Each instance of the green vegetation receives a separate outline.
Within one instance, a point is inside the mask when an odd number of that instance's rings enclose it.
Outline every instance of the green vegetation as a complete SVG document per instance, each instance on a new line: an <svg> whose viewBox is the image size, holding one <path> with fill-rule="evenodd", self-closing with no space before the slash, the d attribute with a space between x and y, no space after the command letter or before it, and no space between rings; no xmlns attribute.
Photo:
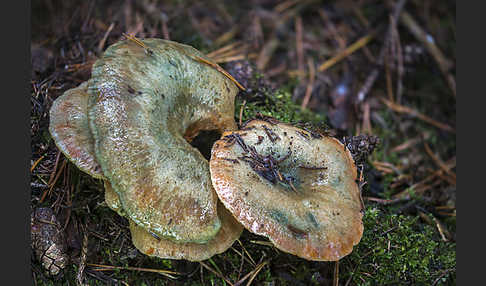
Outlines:
<svg viewBox="0 0 486 286"><path fill-rule="evenodd" d="M291 92L286 88L281 88L274 92L264 91L263 99L251 102L247 102L243 110L242 117L243 122L254 117L259 113L263 115L273 117L283 122L291 123L304 122L312 123L318 125L324 123L325 119L324 114L313 113L307 109L301 110L300 105L296 104L291 98ZM235 106L235 115L238 121L239 113L243 103L243 99L237 96Z"/></svg>
<svg viewBox="0 0 486 286"><path fill-rule="evenodd" d="M345 270L341 272L342 279L350 279L358 285L433 285L453 285L455 281L456 254L455 250L456 244L452 242L441 242L438 231L431 226L421 223L418 217L414 217L394 214L388 214L378 209L369 207L366 211L363 220L365 228L362 240L351 254L342 260L342 264Z"/></svg>

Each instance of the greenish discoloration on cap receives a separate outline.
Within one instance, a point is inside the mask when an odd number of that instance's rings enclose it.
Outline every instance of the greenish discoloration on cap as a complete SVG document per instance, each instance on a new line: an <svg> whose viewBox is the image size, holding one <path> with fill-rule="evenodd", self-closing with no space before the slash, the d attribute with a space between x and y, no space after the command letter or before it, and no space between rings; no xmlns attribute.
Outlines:
<svg viewBox="0 0 486 286"><path fill-rule="evenodd" d="M119 197L126 215L137 224L163 237L183 242L207 242L217 233L221 225L216 212L216 197L210 181L208 164L201 154L187 142L201 130L225 130L234 128L233 113L234 97L238 91L234 84L213 68L195 61L194 56L205 57L200 52L188 46L158 39L147 39L142 42L151 50L147 54L144 48L130 41L119 42L107 49L103 57L94 64L89 89L91 95L89 109L90 126L95 140L95 152L104 174L108 178Z"/></svg>
<svg viewBox="0 0 486 286"><path fill-rule="evenodd" d="M197 60L206 56L190 46L158 39L145 39L143 43L145 48L131 41L121 41L109 47L100 59L93 65L92 78L78 89L67 92L58 102L63 103L62 108L55 108L51 113L51 122L61 126L71 112L75 111L79 118L70 121L65 136L53 136L59 146L65 143L67 138L75 138L71 146L77 152L67 152L61 149L76 165L91 175L108 180L119 199L120 204L117 209L137 224L161 237L182 242L205 243L216 235L221 226L216 209L217 198L211 184L208 163L200 153L188 143L202 130L217 130L221 132L235 129L234 114L234 98L238 90L234 83L214 68ZM82 110L75 104L69 104L74 100L83 106ZM92 162L96 162L97 172L93 171L95 166ZM79 148L85 156L81 158Z"/></svg>
<svg viewBox="0 0 486 286"><path fill-rule="evenodd" d="M239 131L227 132L213 146L210 164L212 181L219 198L238 220L251 232L268 237L273 244L281 250L309 260L324 261L336 261L349 254L355 245L359 243L363 230L360 194L356 182L357 170L350 153L336 138L325 136L316 136L309 132L289 124L281 123L273 119L264 118L248 121Z"/></svg>

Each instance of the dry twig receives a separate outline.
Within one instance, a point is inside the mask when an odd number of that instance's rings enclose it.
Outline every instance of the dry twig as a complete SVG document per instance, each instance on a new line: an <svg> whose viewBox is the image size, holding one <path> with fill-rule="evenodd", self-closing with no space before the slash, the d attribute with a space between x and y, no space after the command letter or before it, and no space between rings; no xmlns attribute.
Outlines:
<svg viewBox="0 0 486 286"><path fill-rule="evenodd" d="M434 42L433 38L421 28L411 15L407 12L403 12L400 17L400 20L416 38L418 40L425 46L428 51L432 56L437 63L439 68L447 82L451 90L454 97L456 96L456 85L454 76L450 72L451 68L453 67L453 63L444 56L442 52L437 46Z"/></svg>
<svg viewBox="0 0 486 286"><path fill-rule="evenodd" d="M386 52L387 47L388 49L389 42L392 36L392 32L394 28L391 26L394 24L396 25L397 20L402 10L406 0L401 0L394 6L391 19L393 20L390 24L384 39L384 43L379 53L377 61L377 65L380 66L382 65ZM359 91L357 95L357 101L359 102L363 101L366 95L374 84L379 74L379 70L376 66L370 73L365 82Z"/></svg>
<svg viewBox="0 0 486 286"><path fill-rule="evenodd" d="M425 185L428 183L433 180L437 177L444 173L444 170L440 169L439 169L421 181L418 182L413 185L409 188L394 195L393 196L394 199L410 199L410 195L408 191L413 190L415 194L420 194L424 192L432 187L436 184L440 183L440 181L439 181L434 184L430 185ZM455 167L456 165L456 159L454 156L453 158L447 161L446 164L447 169L451 169Z"/></svg>
<svg viewBox="0 0 486 286"><path fill-rule="evenodd" d="M233 285L236 286L238 286L242 284L246 279L250 278L250 279L246 285L247 286L251 285L251 284L254 279L258 274L261 270L269 261L264 261L256 266L252 271L247 274L237 282Z"/></svg>
<svg viewBox="0 0 486 286"><path fill-rule="evenodd" d="M64 159L61 167L55 176L51 183L49 183L49 189L45 190L41 197L41 198L38 203L42 203L49 192L49 194L51 193L54 186L59 178L67 163L66 159L65 161ZM52 173L51 176L52 178Z"/></svg>
<svg viewBox="0 0 486 286"><path fill-rule="evenodd" d="M246 249L242 243L238 238L237 241L240 245L245 253L251 261L250 261L252 265L256 265L256 262L255 261L250 254Z"/></svg>
<svg viewBox="0 0 486 286"><path fill-rule="evenodd" d="M315 79L315 70L313 58L309 57L308 60L309 78L306 89L304 97L302 101L301 108L302 110L306 108L309 102L310 98L311 97Z"/></svg>
<svg viewBox="0 0 486 286"><path fill-rule="evenodd" d="M392 102L384 98L380 98L381 101L390 108L394 111L400 113L405 113L418 118L445 131L455 133L455 129L450 126L446 124L437 121L411 108Z"/></svg>
<svg viewBox="0 0 486 286"><path fill-rule="evenodd" d="M212 62L201 57L195 56L195 60L208 65L212 67L221 73L237 85L241 90L245 91L246 89L232 76L222 68L218 65Z"/></svg>
<svg viewBox="0 0 486 286"><path fill-rule="evenodd" d="M287 0L275 6L273 10L278 13L282 13L283 12L292 6L298 3L300 1L298 0Z"/></svg>
<svg viewBox="0 0 486 286"><path fill-rule="evenodd" d="M239 41L238 41L231 43L207 54L206 56L210 58L214 61L217 62L221 62L221 59L224 58L231 57L245 52L247 48L247 44L243 44Z"/></svg>
<svg viewBox="0 0 486 286"><path fill-rule="evenodd" d="M298 15L295 20L296 41L296 47L297 61L298 71L302 73L304 73L304 68L305 70L304 63L304 58L303 37L303 29L302 18Z"/></svg>
<svg viewBox="0 0 486 286"><path fill-rule="evenodd" d="M449 242L452 237L450 233L449 232L437 218L431 214L432 218L432 219L423 212L419 211L418 213L421 218L426 222L431 225L436 227L441 237L441 239L445 242Z"/></svg>
<svg viewBox="0 0 486 286"><path fill-rule="evenodd" d="M236 26L231 27L231 29L220 36L214 40L214 45L217 46L224 44L232 40L236 34L239 30L239 27L235 25Z"/></svg>
<svg viewBox="0 0 486 286"><path fill-rule="evenodd" d="M426 133L422 136L417 137L409 139L408 139L404 142L394 147L389 151L393 153L395 152L399 152L407 149L419 143L424 139L428 139L430 137L430 133Z"/></svg>
<svg viewBox="0 0 486 286"><path fill-rule="evenodd" d="M86 228L87 227L83 227L83 239L81 251L77 274L76 277L76 284L79 286L84 286L83 280L84 270L86 266L87 253L88 249L88 232Z"/></svg>
<svg viewBox="0 0 486 286"><path fill-rule="evenodd" d="M361 38L349 46L345 49L341 51L336 55L319 66L318 71L322 72L333 66L335 64L348 56L353 53L367 44L372 40L374 36L374 32L372 32Z"/></svg>
<svg viewBox="0 0 486 286"><path fill-rule="evenodd" d="M42 156L36 160L32 166L31 166L30 170L31 174L33 171L40 162L45 156L44 155Z"/></svg>
<svg viewBox="0 0 486 286"><path fill-rule="evenodd" d="M108 36L114 27L115 25L116 24L112 22L105 33L102 39L99 43L98 47L98 51L100 52L102 51L106 41L108 37Z"/></svg>
<svg viewBox="0 0 486 286"><path fill-rule="evenodd" d="M145 268L133 267L113 266L109 265L96 264L88 263L87 266L97 267L92 271L103 271L124 270L133 271L148 272L157 273L163 275L172 279L176 279L173 275L181 275L181 273L173 271L156 269Z"/></svg>
<svg viewBox="0 0 486 286"><path fill-rule="evenodd" d="M394 44L396 47L397 69L397 73L396 96L396 102L400 104L403 91L403 84L402 80L404 72L403 59L402 49L400 41L400 36L398 32L396 23L396 19L392 17L390 17L390 23L392 24L392 28L391 33L393 41L394 39Z"/></svg>
<svg viewBox="0 0 486 286"><path fill-rule="evenodd" d="M384 199L372 197L364 197L363 199L368 201L372 201L380 204L387 205L397 203L408 199L410 198L402 199L403 198L395 199Z"/></svg>
<svg viewBox="0 0 486 286"><path fill-rule="evenodd" d="M258 57L256 63L258 70L264 70L278 46L279 45L279 41L276 35L274 34L263 46L263 47L258 55Z"/></svg>
<svg viewBox="0 0 486 286"><path fill-rule="evenodd" d="M336 263L335 264L333 278L333 286L339 286L339 260L338 260L334 262Z"/></svg>
<svg viewBox="0 0 486 286"><path fill-rule="evenodd" d="M205 268L214 274L222 279L231 286L234 286L234 284L225 277L219 272L213 269L205 263L201 261L199 263Z"/></svg>
<svg viewBox="0 0 486 286"><path fill-rule="evenodd" d="M447 181L453 185L456 185L456 174L440 159L438 155L434 154L427 143L425 142L424 141L424 145L426 152L432 159L437 166L447 174L452 178Z"/></svg>
<svg viewBox="0 0 486 286"><path fill-rule="evenodd" d="M245 107L246 103L246 98L243 102L241 108L240 106L239 117L239 125L241 128L242 124L242 121L243 111Z"/></svg>

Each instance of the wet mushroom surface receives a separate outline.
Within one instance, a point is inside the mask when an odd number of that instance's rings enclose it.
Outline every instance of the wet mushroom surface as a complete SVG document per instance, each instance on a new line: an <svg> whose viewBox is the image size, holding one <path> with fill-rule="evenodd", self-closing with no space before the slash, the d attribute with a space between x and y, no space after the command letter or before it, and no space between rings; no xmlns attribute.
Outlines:
<svg viewBox="0 0 486 286"><path fill-rule="evenodd" d="M53 138L56 145L63 154L81 170L95 178L104 178L101 168L95 156L94 143L94 139L89 128L88 117L88 100L90 96L87 89L87 82L84 82L77 87L68 90L54 101L50 111L50 119L49 130Z"/></svg>
<svg viewBox="0 0 486 286"><path fill-rule="evenodd" d="M350 253L355 245L360 241L363 232L361 199L356 181L357 171L350 153L337 139L306 131L290 125L271 120L256 120L249 121L240 131L225 132L213 146L210 167L212 182L219 197L223 203L244 227L254 233L268 237L276 247L284 251L309 260L328 261L337 260Z"/></svg>
<svg viewBox="0 0 486 286"><path fill-rule="evenodd" d="M118 203L118 212L142 228L158 237L181 243L196 243L203 244L212 240L222 228L217 209L217 198L210 179L208 162L198 150L188 143L202 130L226 131L234 129L234 97L239 89L233 82L213 67L198 60L206 56L190 46L159 39L145 39L139 43L127 40L116 43L108 48L103 55L93 66L91 79L76 88L67 91L54 102L50 112L50 132L60 150L79 168L94 177L104 179L106 186L111 186L118 197L107 195L107 200Z"/></svg>
<svg viewBox="0 0 486 286"><path fill-rule="evenodd" d="M141 227L129 219L129 225L132 241L135 247L141 252L149 256L154 256L166 259L183 259L191 261L200 261L208 259L214 255L224 252L233 244L235 240L239 238L243 230L243 226L237 222L228 210L223 206L221 202L218 202L218 215L221 221L221 227L216 236L206 243L202 244L196 243L180 243L159 237L153 233ZM121 208L118 196L108 182L105 182L105 200L108 206L122 216L126 216Z"/></svg>

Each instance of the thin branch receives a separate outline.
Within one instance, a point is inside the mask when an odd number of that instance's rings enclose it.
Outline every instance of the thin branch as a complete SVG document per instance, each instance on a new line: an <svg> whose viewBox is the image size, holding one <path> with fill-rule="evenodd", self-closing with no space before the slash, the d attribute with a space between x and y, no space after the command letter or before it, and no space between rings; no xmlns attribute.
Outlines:
<svg viewBox="0 0 486 286"><path fill-rule="evenodd" d="M380 51L377 61L378 68L377 66L373 69L360 90L357 95L357 102L363 101L366 95L374 84L379 74L379 66L382 66L385 55L392 33L393 27L392 29L392 24L396 24L398 18L402 10L406 0L400 0L394 7L392 17L393 20L390 24L384 39L384 43Z"/></svg>
<svg viewBox="0 0 486 286"><path fill-rule="evenodd" d="M384 98L379 99L383 102L390 108L394 111L400 113L405 113L418 118L445 131L455 133L455 129L448 125L437 121L413 109L390 101Z"/></svg>
<svg viewBox="0 0 486 286"><path fill-rule="evenodd" d="M235 285L220 273L216 271L203 262L202 261L198 262L205 268L214 274L222 279L231 286L233 286Z"/></svg>
<svg viewBox="0 0 486 286"><path fill-rule="evenodd" d="M323 72L337 63L348 56L364 46L370 42L374 37L374 32L372 32L361 38L340 52L336 55L319 66L318 70L319 72Z"/></svg>
<svg viewBox="0 0 486 286"><path fill-rule="evenodd" d="M432 56L438 65L451 90L454 97L456 96L456 89L455 78L450 72L451 68L455 65L450 60L446 58L440 49L438 48L430 34L426 33L418 24L410 14L406 12L403 12L400 17L400 20L403 25L406 26L410 33L414 35L416 39L426 46L425 47Z"/></svg>
<svg viewBox="0 0 486 286"><path fill-rule="evenodd" d="M310 56L308 59L309 76L309 80L306 88L305 95L302 102L301 107L302 110L306 108L311 97L315 79L315 71L314 62L312 58Z"/></svg>

